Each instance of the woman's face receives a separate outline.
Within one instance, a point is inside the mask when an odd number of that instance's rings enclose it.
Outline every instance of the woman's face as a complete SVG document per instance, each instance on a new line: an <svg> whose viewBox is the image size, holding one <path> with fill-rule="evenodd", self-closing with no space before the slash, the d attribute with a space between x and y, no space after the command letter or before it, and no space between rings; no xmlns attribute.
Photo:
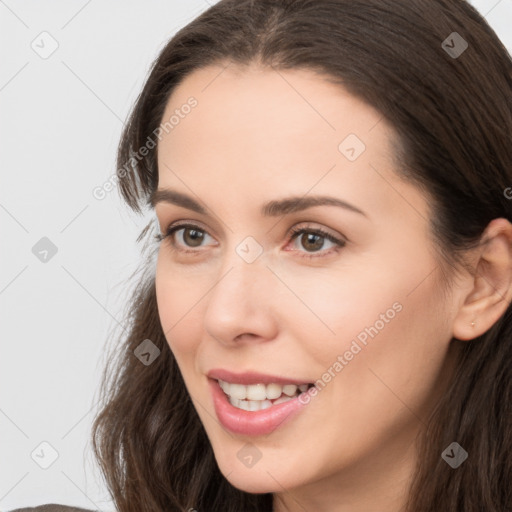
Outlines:
<svg viewBox="0 0 512 512"><path fill-rule="evenodd" d="M164 133L158 148L159 188L191 198L178 204L160 194L154 205L162 234L172 225L182 227L162 241L158 256L156 282L159 315L165 335L213 448L220 470L234 486L252 493L295 491L294 496L333 496L332 489L361 498L359 483L368 484L367 500L384 488L390 493L408 479L414 459L412 441L437 399L453 356L449 351L456 300L441 292L440 271L428 230L428 201L418 189L400 180L394 170L391 128L374 109L308 70L280 71L230 67L207 67L188 76L172 95L161 123L174 116L173 128ZM271 384L316 383L317 390L274 405L275 396L295 391ZM240 385L223 385L231 396L255 398L252 402L229 401L217 378ZM312 205L313 198L330 198L331 203ZM196 202L205 212L194 211Z"/></svg>

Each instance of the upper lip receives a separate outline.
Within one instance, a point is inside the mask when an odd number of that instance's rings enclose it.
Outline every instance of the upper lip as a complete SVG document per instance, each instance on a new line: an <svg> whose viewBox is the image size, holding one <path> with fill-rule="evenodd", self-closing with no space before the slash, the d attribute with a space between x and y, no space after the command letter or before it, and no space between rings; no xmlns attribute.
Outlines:
<svg viewBox="0 0 512 512"><path fill-rule="evenodd" d="M295 378L282 377L275 375L264 374L253 371L249 371L242 373L235 373L225 369L212 369L207 374L208 377L212 379L225 381L231 383L248 385L261 383L266 384L274 383L283 385L290 384L300 385L305 384L309 384L313 381L294 379Z"/></svg>

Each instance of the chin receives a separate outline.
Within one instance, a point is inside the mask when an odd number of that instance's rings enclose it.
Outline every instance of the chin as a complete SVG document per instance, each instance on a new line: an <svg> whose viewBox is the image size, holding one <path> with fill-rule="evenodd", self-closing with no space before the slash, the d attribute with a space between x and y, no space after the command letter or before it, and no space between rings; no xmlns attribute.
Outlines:
<svg viewBox="0 0 512 512"><path fill-rule="evenodd" d="M285 490L303 484L296 479L296 474L292 468L286 468L279 464L275 464L270 461L266 463L261 460L251 467L246 467L240 462L235 454L233 454L234 459L226 460L226 454L223 454L223 460L218 461L218 465L221 472L232 486L242 491L253 494L260 494L282 492L284 488Z"/></svg>
<svg viewBox="0 0 512 512"><path fill-rule="evenodd" d="M242 491L253 494L259 494L281 492L284 486L278 484L280 478L272 478L272 476L267 473L254 473L254 468L236 474L233 472L229 474L223 474L232 486Z"/></svg>

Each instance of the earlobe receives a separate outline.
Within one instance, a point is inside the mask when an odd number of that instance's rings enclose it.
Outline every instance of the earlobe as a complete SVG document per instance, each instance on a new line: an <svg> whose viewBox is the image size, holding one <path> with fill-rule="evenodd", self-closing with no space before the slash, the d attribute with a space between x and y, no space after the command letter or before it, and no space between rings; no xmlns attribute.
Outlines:
<svg viewBox="0 0 512 512"><path fill-rule="evenodd" d="M512 225L507 219L499 218L491 221L482 235L474 276L467 276L470 281L470 291L463 299L463 303L458 312L453 325L453 337L460 340L471 340L481 335L491 328L505 312L512 300Z"/></svg>

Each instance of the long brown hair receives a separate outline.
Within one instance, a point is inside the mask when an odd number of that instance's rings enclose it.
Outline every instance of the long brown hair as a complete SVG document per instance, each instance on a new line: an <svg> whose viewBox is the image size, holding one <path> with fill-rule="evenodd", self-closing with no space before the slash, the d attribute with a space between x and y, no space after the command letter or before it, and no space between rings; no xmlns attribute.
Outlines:
<svg viewBox="0 0 512 512"><path fill-rule="evenodd" d="M118 154L119 189L128 206L140 213L158 184L157 145L140 157L140 151L159 127L169 96L177 85L193 71L212 64L245 66L254 62L279 70L304 68L323 74L378 110L396 130L400 143L397 153L397 173L419 187L432 199L431 231L442 260L455 270L465 249L475 246L488 223L499 216L512 220L512 203L504 192L512 183L512 62L509 53L481 15L464 0L221 0L175 34L155 61L122 134ZM250 494L234 488L219 471L211 447L162 330L157 311L154 276L150 258L137 277L139 284L128 303L126 329L106 367L102 384L102 408L92 427L94 452L119 512L181 511L194 507L200 512L271 512L272 494ZM419 462L410 491L407 512L467 511L472 512L512 510L512 311L511 307L483 336L465 343L454 378L421 432ZM458 469L452 469L440 455L455 440L470 454ZM148 338L162 352L146 367L133 353ZM152 237L149 224L138 239Z"/></svg>

